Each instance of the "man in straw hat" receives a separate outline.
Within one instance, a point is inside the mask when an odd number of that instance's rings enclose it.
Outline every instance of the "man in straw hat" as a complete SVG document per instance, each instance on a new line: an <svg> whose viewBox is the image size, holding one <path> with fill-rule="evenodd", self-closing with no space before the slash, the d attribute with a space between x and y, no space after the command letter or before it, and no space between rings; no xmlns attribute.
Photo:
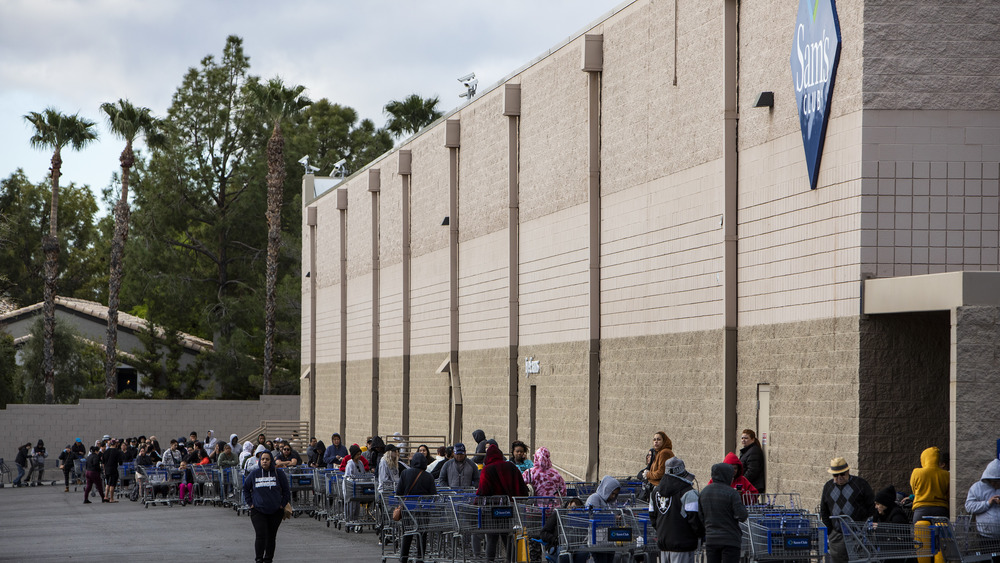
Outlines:
<svg viewBox="0 0 1000 563"><path fill-rule="evenodd" d="M830 555L834 563L847 563L848 556L840 525L831 519L835 516L846 516L855 521L865 521L874 514L874 493L868 482L861 477L850 475L850 468L844 457L837 457L831 460L828 471L833 478L825 484L821 499L820 516L828 531Z"/></svg>

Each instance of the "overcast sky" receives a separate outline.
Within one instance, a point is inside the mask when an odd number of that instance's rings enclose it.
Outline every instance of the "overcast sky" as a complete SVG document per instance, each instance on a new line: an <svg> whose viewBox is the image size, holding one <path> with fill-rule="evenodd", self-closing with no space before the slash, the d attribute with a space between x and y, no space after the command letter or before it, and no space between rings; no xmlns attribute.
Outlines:
<svg viewBox="0 0 1000 563"><path fill-rule="evenodd" d="M3 0L0 16L0 172L4 179L20 166L34 183L47 178L50 153L29 148L30 130L22 115L51 106L64 113L78 113L100 124L100 140L81 152L65 151L62 183L88 184L97 193L110 183L123 144L108 133L98 105L124 97L163 116L184 73L209 53L219 59L228 34L242 36L253 74L266 78L280 75L287 83L304 85L311 100L325 99L355 108L361 116L384 126L384 103L415 93L440 97L440 109L447 111L463 103L458 77L475 71L482 91L620 5L622 0L237 0Z"/></svg>

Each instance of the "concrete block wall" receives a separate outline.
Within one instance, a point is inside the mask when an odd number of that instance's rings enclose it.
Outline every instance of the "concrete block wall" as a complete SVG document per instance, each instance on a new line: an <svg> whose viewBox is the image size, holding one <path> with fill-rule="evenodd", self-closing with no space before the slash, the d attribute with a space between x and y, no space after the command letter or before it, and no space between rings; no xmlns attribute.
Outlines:
<svg viewBox="0 0 1000 563"><path fill-rule="evenodd" d="M436 373L437 369L449 355L445 353L416 355L411 356L411 383L410 406L411 434L428 435L448 435L450 426L450 409L449 400L450 376L446 373Z"/></svg>
<svg viewBox="0 0 1000 563"><path fill-rule="evenodd" d="M1000 370L997 366L1000 355L1000 307L960 307L952 313L951 347L952 351L950 409L952 420L950 438L955 447L952 453L952 508L954 513L964 505L968 489L980 477L987 464L997 456L996 441L1000 436L1000 411L997 407L997 390L1000 386Z"/></svg>
<svg viewBox="0 0 1000 563"><path fill-rule="evenodd" d="M0 426L4 431L0 436L0 454L11 468L18 446L30 441L33 445L42 439L49 454L46 475L54 479L58 473L56 459L64 446L79 437L88 447L105 434L115 437L156 436L162 447L169 447L170 438L186 437L194 430L203 438L211 428L217 438L228 440L230 434L235 433L241 436L258 428L262 420L300 420L300 397L296 395L266 395L255 401L213 400L105 400L83 399L76 405L9 404L6 409L0 409Z"/></svg>
<svg viewBox="0 0 1000 563"><path fill-rule="evenodd" d="M866 437L859 445L859 465L866 469L866 477L876 490L892 483L899 492L909 491L909 479L912 469L920 466L920 453L928 447L937 446L943 451L949 450L949 392L950 316L947 311L936 312L870 316L861 321L861 349L859 385L860 432Z"/></svg>
<svg viewBox="0 0 1000 563"><path fill-rule="evenodd" d="M830 477L825 471L831 458L843 455L858 474L865 476L870 467L859 464L859 404L858 399L859 317L842 318L756 326L741 328L738 338L739 362L737 418L737 429L757 428L757 384L770 383L770 432L766 449L768 461L768 491L800 492L806 507L817 506L823 485Z"/></svg>
<svg viewBox="0 0 1000 563"><path fill-rule="evenodd" d="M459 283L459 346L461 350L473 350L499 348L506 350L509 342L509 253L508 231L504 229L469 241L459 245L460 278Z"/></svg>
<svg viewBox="0 0 1000 563"><path fill-rule="evenodd" d="M966 270L995 271L1000 267L1000 166L1000 111L924 110L867 110L864 117L863 140L862 269L878 278Z"/></svg>
<svg viewBox="0 0 1000 563"><path fill-rule="evenodd" d="M488 438L496 439L502 451L509 452L509 445L512 439L508 436L507 413L509 408L508 359L509 352L507 348L496 348L464 351L459 353L463 398L464 422L463 435L457 437L455 441L462 441L468 445L476 443L472 439L472 432L478 428L484 430Z"/></svg>
<svg viewBox="0 0 1000 563"><path fill-rule="evenodd" d="M645 465L645 453L650 448L653 433L662 429L672 441L675 455L684 460L688 470L696 474L702 484L707 483L711 464L723 460L724 453L717 448L722 438L722 428L718 421L723 405L722 381L723 335L720 330L610 339L601 342L601 427L600 470L602 474L633 475Z"/></svg>

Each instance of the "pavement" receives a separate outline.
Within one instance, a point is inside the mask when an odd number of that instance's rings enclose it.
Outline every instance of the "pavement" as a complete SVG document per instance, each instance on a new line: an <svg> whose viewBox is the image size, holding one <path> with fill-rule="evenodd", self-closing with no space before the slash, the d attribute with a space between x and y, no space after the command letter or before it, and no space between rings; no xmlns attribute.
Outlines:
<svg viewBox="0 0 1000 563"><path fill-rule="evenodd" d="M146 507L141 503L122 499L117 503L103 503L95 496L92 504L83 504L83 487L72 487L66 494L61 479L57 485L13 488L7 483L0 490L0 562L56 562L161 561L180 562L253 561L255 536L248 515L239 515L231 508L208 505L169 506L161 505ZM278 532L274 563L313 561L335 558L340 563L381 562L381 548L374 533L368 530L361 534L348 534L305 515L282 522Z"/></svg>

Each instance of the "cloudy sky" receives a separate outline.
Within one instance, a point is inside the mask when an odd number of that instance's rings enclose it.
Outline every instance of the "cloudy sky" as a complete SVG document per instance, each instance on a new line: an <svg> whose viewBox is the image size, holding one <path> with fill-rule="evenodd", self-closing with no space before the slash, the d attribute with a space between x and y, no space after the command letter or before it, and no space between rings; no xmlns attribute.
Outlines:
<svg viewBox="0 0 1000 563"><path fill-rule="evenodd" d="M440 108L447 111L465 101L457 96L464 90L456 78L474 71L482 91L620 5L621 0L5 0L0 15L0 168L2 178L22 167L33 182L45 179L51 154L29 148L30 129L21 116L50 106L100 122L100 139L82 152L66 152L61 183L89 184L99 194L117 168L122 142L107 133L98 105L124 97L163 116L186 70L210 54L219 59L228 34L241 36L251 63L251 73L266 78L280 75L286 82L306 85L309 97L351 106L381 127L386 122L381 110L385 103L414 93L441 98Z"/></svg>

